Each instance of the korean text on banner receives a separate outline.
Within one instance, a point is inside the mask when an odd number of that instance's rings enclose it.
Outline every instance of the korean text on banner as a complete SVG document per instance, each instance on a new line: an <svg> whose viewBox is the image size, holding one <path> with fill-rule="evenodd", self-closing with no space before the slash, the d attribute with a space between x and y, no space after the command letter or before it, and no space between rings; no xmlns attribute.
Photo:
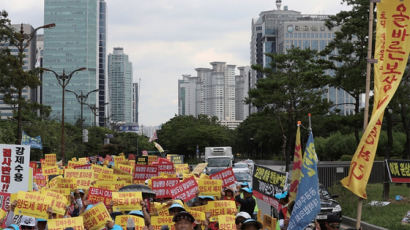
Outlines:
<svg viewBox="0 0 410 230"><path fill-rule="evenodd" d="M221 215L219 216L218 217L219 229L222 230L229 230L236 229L235 218L235 216L233 215Z"/></svg>
<svg viewBox="0 0 410 230"><path fill-rule="evenodd" d="M178 178L156 178L151 180L151 185L152 189L155 193L156 194L156 198L171 198L171 194L170 193L169 188L173 187L180 182Z"/></svg>
<svg viewBox="0 0 410 230"><path fill-rule="evenodd" d="M57 165L53 165L55 166L51 166L43 167L42 169L42 173L44 176L53 175L58 175L59 173L59 169Z"/></svg>
<svg viewBox="0 0 410 230"><path fill-rule="evenodd" d="M231 167L226 169L225 169L217 173L210 175L210 178L213 179L219 179L223 181L222 187L227 187L235 183L236 181L236 180L235 176Z"/></svg>
<svg viewBox="0 0 410 230"><path fill-rule="evenodd" d="M67 178L75 178L77 181L77 188L80 189L88 189L91 185L92 182L95 181L92 169L66 169L64 173L64 177Z"/></svg>
<svg viewBox="0 0 410 230"><path fill-rule="evenodd" d="M202 172L203 174L203 172L207 165L207 163L202 163L198 164L193 170L192 173L198 175L200 175Z"/></svg>
<svg viewBox="0 0 410 230"><path fill-rule="evenodd" d="M276 193L280 193L283 191L286 181L286 173L276 171L259 165L255 165L253 176L253 193L255 197L266 202L272 206L278 211L279 205L277 200L273 198Z"/></svg>
<svg viewBox="0 0 410 230"><path fill-rule="evenodd" d="M15 210L15 214L18 215L22 215L31 216L37 218L39 218L48 219L48 215L47 210L51 205L52 199L47 197L46 195L38 193L39 192L18 192L17 197L17 204Z"/></svg>
<svg viewBox="0 0 410 230"><path fill-rule="evenodd" d="M148 165L148 156L139 156L138 158L137 156L136 163L136 164L141 165Z"/></svg>
<svg viewBox="0 0 410 230"><path fill-rule="evenodd" d="M350 166L348 176L341 180L342 185L356 195L367 200L366 188L373 164L381 131L384 112L387 106L393 97L401 81L407 62L410 49L409 25L410 23L410 0L400 1L381 0L377 5L377 21L376 32L375 57L378 61L374 66L374 104L371 118L364 133L353 157Z"/></svg>
<svg viewBox="0 0 410 230"><path fill-rule="evenodd" d="M154 229L161 229L161 227L165 225L166 226L173 226L174 224L173 220L172 222L173 216L152 216L151 219L151 223L154 227Z"/></svg>
<svg viewBox="0 0 410 230"><path fill-rule="evenodd" d="M302 171L301 181L300 181L295 202L293 209L292 214L289 221L288 230L300 230L305 229L306 226L313 221L321 209L319 190L319 183L317 167L318 159L315 150L314 141L312 132L311 131L306 145L305 152L303 159Z"/></svg>
<svg viewBox="0 0 410 230"><path fill-rule="evenodd" d="M222 180L214 179L198 179L197 181L200 193L198 194L201 196L214 196L219 197L221 196L222 186Z"/></svg>
<svg viewBox="0 0 410 230"><path fill-rule="evenodd" d="M43 194L49 199L51 199L51 202L50 206L55 214L65 215L66 211L66 206L68 205L68 201L66 197L62 194L53 191L47 190L43 191L40 193Z"/></svg>
<svg viewBox="0 0 410 230"><path fill-rule="evenodd" d="M142 200L142 193L140 192L113 192L112 195L113 209L115 212L118 211L124 211L141 210L141 206L140 203Z"/></svg>
<svg viewBox="0 0 410 230"><path fill-rule="evenodd" d="M88 199L92 204L96 204L97 203L102 202L106 205L110 205L112 198L112 191L98 188L90 187L88 194Z"/></svg>
<svg viewBox="0 0 410 230"><path fill-rule="evenodd" d="M84 222L84 227L88 230L98 230L104 228L107 222L108 221L112 221L112 220L108 211L103 203L99 203L90 209L86 211L82 214Z"/></svg>
<svg viewBox="0 0 410 230"><path fill-rule="evenodd" d="M146 180L151 178L152 177L158 176L158 167L155 165L137 165L136 163L134 171L134 180Z"/></svg>
<svg viewBox="0 0 410 230"><path fill-rule="evenodd" d="M15 193L19 191L28 191L29 187L29 171L30 151L30 147L25 145L6 145L0 144L0 158L2 170L1 169L0 186L1 192L11 193Z"/></svg>
<svg viewBox="0 0 410 230"><path fill-rule="evenodd" d="M386 160L386 164L391 182L396 183L410 183L410 160Z"/></svg>
<svg viewBox="0 0 410 230"><path fill-rule="evenodd" d="M185 179L181 182L175 185L174 187L170 188L171 195L173 199L181 199L186 202L191 199L195 197L198 190L198 185L194 177L190 177L190 178Z"/></svg>
<svg viewBox="0 0 410 230"><path fill-rule="evenodd" d="M10 201L10 193L6 193L0 192L0 209L5 210L5 211L9 210L9 206L11 202Z"/></svg>
<svg viewBox="0 0 410 230"><path fill-rule="evenodd" d="M48 166L52 166L56 165L57 161L56 154L45 154L45 165Z"/></svg>
<svg viewBox="0 0 410 230"><path fill-rule="evenodd" d="M144 228L145 224L144 220L143 218L132 215L119 215L115 217L115 222L116 224L121 226L123 229L127 229L127 223L128 219L132 219L134 223L134 227L136 227L132 229L138 230L142 230Z"/></svg>
<svg viewBox="0 0 410 230"><path fill-rule="evenodd" d="M216 217L220 215L236 215L237 211L237 209L235 201L229 200L220 200L216 201L210 201L206 206L206 212L209 212L211 215L211 217Z"/></svg>
<svg viewBox="0 0 410 230"><path fill-rule="evenodd" d="M84 230L83 217L75 217L71 218L53 219L49 219L47 222L47 224L48 230L60 230L68 228L71 228L77 230Z"/></svg>

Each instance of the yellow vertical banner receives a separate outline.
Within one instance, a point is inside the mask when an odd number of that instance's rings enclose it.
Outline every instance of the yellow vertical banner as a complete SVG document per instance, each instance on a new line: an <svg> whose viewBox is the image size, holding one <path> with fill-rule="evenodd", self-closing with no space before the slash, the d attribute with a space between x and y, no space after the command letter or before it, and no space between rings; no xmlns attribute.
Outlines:
<svg viewBox="0 0 410 230"><path fill-rule="evenodd" d="M103 203L99 203L90 209L86 211L82 214L84 222L84 227L88 230L98 230L104 228L107 222L108 221L112 221L112 220L108 211Z"/></svg>
<svg viewBox="0 0 410 230"><path fill-rule="evenodd" d="M302 122L298 121L295 146L294 154L293 165L291 173L291 181L289 191L289 202L294 201L296 198L297 190L299 182L301 178L302 155L302 148L300 138L300 127L301 123Z"/></svg>
<svg viewBox="0 0 410 230"><path fill-rule="evenodd" d="M409 29L410 19L410 0L398 1L382 0L377 5L377 22L375 52L374 58L378 60L374 67L374 105L371 118L351 162L348 176L341 180L343 186L361 198L367 199L366 188L373 164L381 131L384 112L387 106L391 100L400 83L407 63L410 47Z"/></svg>
<svg viewBox="0 0 410 230"><path fill-rule="evenodd" d="M72 228L76 230L84 230L83 217L75 217L71 218L53 219L49 219L47 222L47 229L50 230L60 230L68 228Z"/></svg>

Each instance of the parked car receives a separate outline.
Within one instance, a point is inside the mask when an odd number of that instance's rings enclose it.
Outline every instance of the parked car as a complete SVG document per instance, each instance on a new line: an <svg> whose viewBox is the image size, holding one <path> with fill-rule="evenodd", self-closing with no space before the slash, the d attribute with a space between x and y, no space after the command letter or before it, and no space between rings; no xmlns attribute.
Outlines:
<svg viewBox="0 0 410 230"><path fill-rule="evenodd" d="M252 186L252 177L249 172L244 171L240 171L233 169L234 174L237 182L238 184L241 183L246 182L250 185L248 186Z"/></svg>
<svg viewBox="0 0 410 230"><path fill-rule="evenodd" d="M327 220L330 215L337 217L341 222L342 216L342 209L338 201L334 200L339 196L335 195L331 195L328 191L324 185L320 184L319 186L319 190L321 203L321 210L319 214L318 214L316 218L319 222L322 221Z"/></svg>
<svg viewBox="0 0 410 230"><path fill-rule="evenodd" d="M250 168L249 170L248 164L240 162L238 162L234 164L233 169L234 171L241 172L245 172L249 174L251 173Z"/></svg>

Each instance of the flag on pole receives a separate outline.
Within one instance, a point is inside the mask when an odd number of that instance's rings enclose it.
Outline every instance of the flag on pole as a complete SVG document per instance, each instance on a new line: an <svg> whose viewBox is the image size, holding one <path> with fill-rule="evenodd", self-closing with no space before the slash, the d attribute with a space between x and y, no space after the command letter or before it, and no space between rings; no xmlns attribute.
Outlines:
<svg viewBox="0 0 410 230"><path fill-rule="evenodd" d="M160 145L154 141L154 143L153 141L154 145L159 152L162 153L164 152L163 148L160 146L162 145Z"/></svg>
<svg viewBox="0 0 410 230"><path fill-rule="evenodd" d="M299 182L301 177L302 155L300 136L300 127L301 123L302 122L298 121L297 128L296 138L294 154L293 165L291 173L291 179L289 191L289 202L294 201L296 198L298 187Z"/></svg>
<svg viewBox="0 0 410 230"><path fill-rule="evenodd" d="M149 142L152 142L158 139L157 137L156 130L155 130L149 140Z"/></svg>
<svg viewBox="0 0 410 230"><path fill-rule="evenodd" d="M299 185L295 202L291 216L289 221L288 230L302 230L310 223L314 220L316 216L320 211L321 206L320 205L319 184L318 180L317 167L318 159L315 150L313 134L310 130L310 134L307 142L305 151L303 159L303 164L301 170L301 179Z"/></svg>
<svg viewBox="0 0 410 230"><path fill-rule="evenodd" d="M41 136L33 137L28 136L26 132L25 134L25 131L22 131L22 134L21 145L29 145L34 149L42 149L42 143Z"/></svg>
<svg viewBox="0 0 410 230"><path fill-rule="evenodd" d="M374 104L371 118L352 159L349 171L348 176L341 180L342 185L356 195L367 200L366 188L373 164L381 131L384 112L397 89L402 78L408 59L410 48L410 38L408 34L410 21L409 17L410 9L410 0L398 1L382 0L377 6L377 22L375 52L374 56L379 60L374 67Z"/></svg>

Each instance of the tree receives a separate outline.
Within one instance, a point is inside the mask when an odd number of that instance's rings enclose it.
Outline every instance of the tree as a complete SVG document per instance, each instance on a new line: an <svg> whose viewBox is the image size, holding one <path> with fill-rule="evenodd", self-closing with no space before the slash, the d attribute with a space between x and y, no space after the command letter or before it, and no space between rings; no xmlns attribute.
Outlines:
<svg viewBox="0 0 410 230"><path fill-rule="evenodd" d="M330 82L331 86L342 89L352 96L355 100L355 115L352 115L354 122L356 143L360 143L359 130L361 126L361 120L356 118L359 118L360 108L359 100L361 94L365 93L366 70L367 60L368 34L369 10L369 0L341 0L353 8L349 11L342 11L335 15L330 17L326 22L326 26L330 29L337 29L334 40L330 42L322 54L335 64L331 67L334 71L335 75Z"/></svg>
<svg viewBox="0 0 410 230"><path fill-rule="evenodd" d="M260 66L251 66L256 70L262 72L266 77L257 81L256 88L249 91L249 96L246 102L252 104L261 110L268 109L273 113L281 130L282 140L282 152L286 157L286 167L290 162L290 156L293 151L294 143L293 138L295 134L297 121L304 117L309 113L317 115L328 113L330 104L322 97L325 92L324 86L327 84L329 76L325 75L325 71L329 64L324 60L319 58L317 51L308 49L304 50L297 48L288 49L286 54L265 54L271 57L272 61L269 68L263 68Z"/></svg>
<svg viewBox="0 0 410 230"><path fill-rule="evenodd" d="M161 129L157 131L158 138L157 142L161 144L164 149L169 150L169 153L176 154L184 154L186 159L195 158L196 149L197 147L202 150L208 146L232 146L233 142L233 131L224 126L217 124L217 117L209 117L205 115L199 115L198 118L191 116L176 116L169 120L169 121L162 125Z"/></svg>

